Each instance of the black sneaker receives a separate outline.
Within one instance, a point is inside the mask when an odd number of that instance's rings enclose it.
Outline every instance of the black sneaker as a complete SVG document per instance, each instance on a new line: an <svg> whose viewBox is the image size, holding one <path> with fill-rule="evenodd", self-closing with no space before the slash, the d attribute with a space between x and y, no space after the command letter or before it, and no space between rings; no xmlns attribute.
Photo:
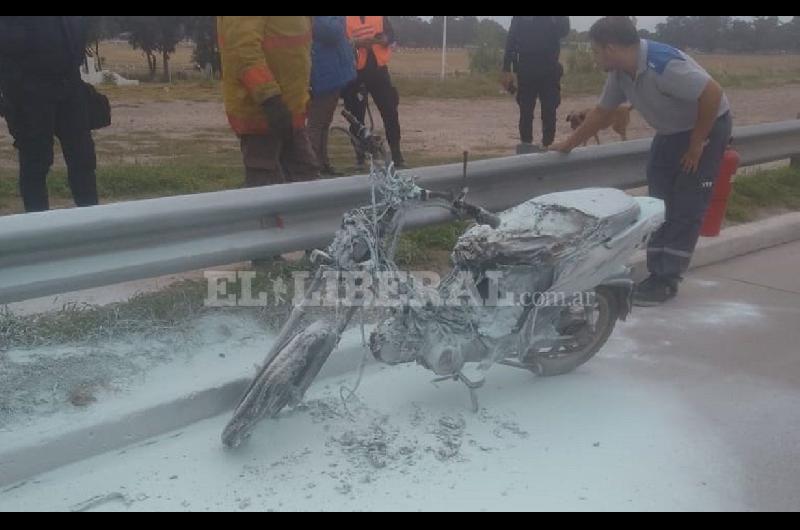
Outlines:
<svg viewBox="0 0 800 530"><path fill-rule="evenodd" d="M396 147L391 149L392 159L396 169L406 169L407 167L402 153L399 148Z"/></svg>
<svg viewBox="0 0 800 530"><path fill-rule="evenodd" d="M678 293L678 287L679 281L674 279L652 276L637 286L633 300L635 306L640 307L653 307L661 305L676 297Z"/></svg>

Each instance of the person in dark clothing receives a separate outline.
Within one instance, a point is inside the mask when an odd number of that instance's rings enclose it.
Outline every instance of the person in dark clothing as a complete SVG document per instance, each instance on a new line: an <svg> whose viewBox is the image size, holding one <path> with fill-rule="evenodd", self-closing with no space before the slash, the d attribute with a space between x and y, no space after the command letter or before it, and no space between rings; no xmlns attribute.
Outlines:
<svg viewBox="0 0 800 530"><path fill-rule="evenodd" d="M546 149L555 141L557 118L556 112L561 103L561 80L564 72L560 61L561 40L568 36L571 28L568 16L513 16L507 42L504 63L504 84L510 92L513 84L513 73L517 74L517 99L520 109L520 121L519 126L521 143L517 150L521 154L537 151L533 146L533 121L537 100L541 102L541 111L543 126L542 144Z"/></svg>
<svg viewBox="0 0 800 530"><path fill-rule="evenodd" d="M96 157L89 119L87 93L80 77L80 66L84 60L87 41L87 28L85 16L0 16L0 87L5 103L3 113L19 154L20 173L19 180L20 191L26 212L46 211L50 207L47 189L47 176L53 163L54 136L59 139L67 166L69 182L76 205L81 207L98 205L96 182Z"/></svg>
<svg viewBox="0 0 800 530"><path fill-rule="evenodd" d="M405 163L400 146L401 138L401 130L398 111L399 97L397 89L393 86L388 66L391 56L391 47L396 41L394 30L387 16L347 16L348 37L355 43L358 78L345 89L343 95L346 109L363 123L366 116L369 95L371 95L382 117L386 133L386 138L391 150L392 158L396 166L403 167ZM359 166L364 165L364 154L357 151L356 155Z"/></svg>

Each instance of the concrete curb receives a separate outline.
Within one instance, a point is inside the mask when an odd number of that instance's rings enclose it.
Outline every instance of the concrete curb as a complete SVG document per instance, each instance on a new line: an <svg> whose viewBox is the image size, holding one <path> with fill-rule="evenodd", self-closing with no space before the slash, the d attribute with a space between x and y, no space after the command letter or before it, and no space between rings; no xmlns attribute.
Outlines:
<svg viewBox="0 0 800 530"><path fill-rule="evenodd" d="M54 435L32 446L0 448L0 488L10 486L45 472L101 454L126 447L182 428L197 422L214 417L232 409L238 400L248 381L238 380L186 395L171 401L112 420ZM691 268L704 267L769 248L800 240L800 212L787 214L759 222L727 228L719 238L701 240ZM633 264L638 275L645 274L645 256L639 255ZM327 377L344 374L347 370L340 366L338 370L328 370Z"/></svg>

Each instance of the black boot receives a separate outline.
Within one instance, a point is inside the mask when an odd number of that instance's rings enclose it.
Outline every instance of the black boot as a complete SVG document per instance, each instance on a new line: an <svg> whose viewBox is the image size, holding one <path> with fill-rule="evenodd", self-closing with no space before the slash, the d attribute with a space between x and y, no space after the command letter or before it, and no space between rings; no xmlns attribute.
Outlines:
<svg viewBox="0 0 800 530"><path fill-rule="evenodd" d="M652 307L661 305L677 296L679 288L680 279L660 277L652 275L647 280L638 285L634 294L634 305L638 307Z"/></svg>
<svg viewBox="0 0 800 530"><path fill-rule="evenodd" d="M391 148L392 159L397 169L402 169L407 167L399 145L392 145Z"/></svg>

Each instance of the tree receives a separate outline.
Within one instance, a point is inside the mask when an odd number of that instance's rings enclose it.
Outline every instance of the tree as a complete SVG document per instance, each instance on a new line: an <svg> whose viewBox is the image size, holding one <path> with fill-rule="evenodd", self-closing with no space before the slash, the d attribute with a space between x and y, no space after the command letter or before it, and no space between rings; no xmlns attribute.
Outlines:
<svg viewBox="0 0 800 530"><path fill-rule="evenodd" d="M691 47L710 52L722 49L740 53L747 52L786 51L800 48L800 31L798 31L797 17L791 22L782 24L778 16L766 16L754 17L752 21L734 18L729 16L692 16L690 17L669 17L666 22L657 26L656 39L660 40L681 48Z"/></svg>
<svg viewBox="0 0 800 530"><path fill-rule="evenodd" d="M656 32L660 40L682 49L688 48L692 43L693 39L691 26L692 26L690 17L686 16L669 16L665 23L658 24Z"/></svg>
<svg viewBox="0 0 800 530"><path fill-rule="evenodd" d="M789 50L800 51L800 16L795 16L791 22L786 25L786 35L785 39L787 43L787 49Z"/></svg>
<svg viewBox="0 0 800 530"><path fill-rule="evenodd" d="M149 76L151 80L155 79L157 68L157 60L158 42L157 27L153 16L127 16L123 18L123 29L129 33L129 42L132 47L137 50L141 50L145 55L148 64Z"/></svg>
<svg viewBox="0 0 800 530"><path fill-rule="evenodd" d="M163 78L165 82L170 80L169 60L171 55L175 52L177 45L183 38L185 33L184 29L187 17L179 16L125 16L123 22L123 28L129 32L129 42L134 49L142 50L147 59L150 79L155 79L157 68L157 54L161 53L163 66Z"/></svg>
<svg viewBox="0 0 800 530"><path fill-rule="evenodd" d="M691 21L691 28L696 37L697 46L700 50L708 52L713 52L721 47L728 32L732 24L732 18L728 16L694 16Z"/></svg>
<svg viewBox="0 0 800 530"><path fill-rule="evenodd" d="M761 51L770 50L772 51L780 49L781 45L780 33L780 20L778 16L758 16L753 21L754 38L757 46L757 50Z"/></svg>
<svg viewBox="0 0 800 530"><path fill-rule="evenodd" d="M221 71L221 64L216 27L216 16L189 16L186 25L187 34L192 38L195 44L195 48L193 54L193 60L198 66L204 69L210 66L213 73Z"/></svg>
<svg viewBox="0 0 800 530"><path fill-rule="evenodd" d="M186 19L189 17L181 16L156 16L156 21L157 49L162 55L163 77L163 82L168 82L171 80L169 66L170 57L175 53L177 45L183 40L185 33Z"/></svg>
<svg viewBox="0 0 800 530"><path fill-rule="evenodd" d="M411 47L429 47L434 45L431 39L431 29L429 23L417 16L392 16L390 18L399 40L404 46Z"/></svg>
<svg viewBox="0 0 800 530"><path fill-rule="evenodd" d="M501 25L494 21L485 19L480 22L477 32L477 46L475 50L471 50L470 55L470 68L473 73L486 73L499 72L502 67L503 53L508 33Z"/></svg>
<svg viewBox="0 0 800 530"><path fill-rule="evenodd" d="M751 23L743 20L735 20L732 25L726 39L727 46L731 51L740 53L745 52L752 52L757 50L757 44L753 27Z"/></svg>
<svg viewBox="0 0 800 530"><path fill-rule="evenodd" d="M479 21L476 16L448 16L447 20L448 44L454 47L464 47L477 42L478 35ZM444 19L442 16L434 16L431 21L430 26L431 39L434 45L440 44L442 39Z"/></svg>
<svg viewBox="0 0 800 530"><path fill-rule="evenodd" d="M640 38L644 39L651 40L657 39L657 34L649 30L643 28L638 30L638 35L639 33Z"/></svg>
<svg viewBox="0 0 800 530"><path fill-rule="evenodd" d="M478 44L487 43L500 47L505 47L506 39L507 41L508 32L502 25L495 21L490 19L484 19L480 21L477 32L477 36Z"/></svg>

